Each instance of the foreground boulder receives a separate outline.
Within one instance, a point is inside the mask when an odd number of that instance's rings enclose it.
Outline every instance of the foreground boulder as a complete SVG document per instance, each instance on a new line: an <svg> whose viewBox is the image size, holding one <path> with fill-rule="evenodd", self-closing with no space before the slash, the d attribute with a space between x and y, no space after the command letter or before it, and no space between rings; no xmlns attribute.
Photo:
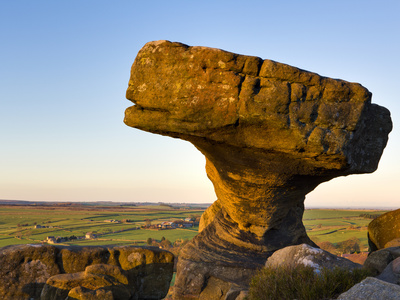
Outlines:
<svg viewBox="0 0 400 300"><path fill-rule="evenodd" d="M371 252L385 248L389 247L400 246L400 209L388 212L380 216L371 222L368 226L368 239L370 250Z"/></svg>
<svg viewBox="0 0 400 300"><path fill-rule="evenodd" d="M43 287L49 277L61 273L59 261L59 249L53 246L29 245L16 245L0 248L0 276L1 280L0 289L0 299L39 299Z"/></svg>
<svg viewBox="0 0 400 300"><path fill-rule="evenodd" d="M295 267L301 265L312 267L314 270L319 271L323 268L331 269L331 270L336 268L349 269L361 268L362 266L347 259L339 257L321 249L312 247L306 244L300 244L302 245L290 246L286 247L282 249L278 250L271 256L268 259L265 266L275 268L281 266Z"/></svg>
<svg viewBox="0 0 400 300"><path fill-rule="evenodd" d="M391 248L387 248L379 250L374 252L369 255L364 263L364 266L369 269L377 275L381 274L386 267L394 260L399 257L400 257L400 247L389 247Z"/></svg>
<svg viewBox="0 0 400 300"><path fill-rule="evenodd" d="M209 208L202 220L201 231L181 252L178 264L175 294L176 299L201 297L211 283L221 287L221 300L235 285L246 285L256 269L260 268L274 251L285 247L304 243L315 246L307 235L302 222L305 195L321 183L336 177L352 174L369 173L375 171L392 127L389 110L371 103L371 93L359 84L325 77L287 65L251 56L245 56L207 47L190 47L183 44L164 41L147 43L139 52L132 67L127 96L135 105L126 110L124 122L129 126L150 132L187 140L205 155L207 175L213 183L218 200Z"/></svg>
<svg viewBox="0 0 400 300"><path fill-rule="evenodd" d="M383 300L381 299L390 300L396 300L400 299L400 286L383 281L372 277L368 277L361 282L352 287L351 289L341 295L336 299L341 300L347 300L351 299L356 300L362 300L366 299L371 300Z"/></svg>
<svg viewBox="0 0 400 300"><path fill-rule="evenodd" d="M387 266L383 271L377 278L384 281L395 284L400 285L400 257L398 257L387 265Z"/></svg>
<svg viewBox="0 0 400 300"><path fill-rule="evenodd" d="M135 293L135 285L129 282L128 277L128 273L118 266L102 264L86 266L85 272L71 273L61 274L50 277L47 281L41 293L41 300L61 299L65 299L69 296L71 298L84 299L92 295L103 299L111 297L111 299L132 299Z"/></svg>
<svg viewBox="0 0 400 300"><path fill-rule="evenodd" d="M0 276L1 280L0 299L33 299L54 300L70 298L71 299L131 299L161 299L167 294L173 272L174 256L169 252L155 248L145 248L129 246L92 246L88 247L68 246L36 245L16 245L0 248Z"/></svg>

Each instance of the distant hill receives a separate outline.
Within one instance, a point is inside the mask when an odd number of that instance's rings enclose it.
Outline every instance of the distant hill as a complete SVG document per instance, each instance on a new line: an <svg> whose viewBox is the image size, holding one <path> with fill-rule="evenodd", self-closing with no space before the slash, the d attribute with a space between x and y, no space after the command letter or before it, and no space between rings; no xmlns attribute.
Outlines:
<svg viewBox="0 0 400 300"><path fill-rule="evenodd" d="M174 203L152 202L123 202L103 201L81 202L76 202L46 201L38 201L16 200L12 200L0 199L0 205L14 205L37 206L98 206L158 206L167 206L173 208L201 209L205 209L209 207L212 203Z"/></svg>

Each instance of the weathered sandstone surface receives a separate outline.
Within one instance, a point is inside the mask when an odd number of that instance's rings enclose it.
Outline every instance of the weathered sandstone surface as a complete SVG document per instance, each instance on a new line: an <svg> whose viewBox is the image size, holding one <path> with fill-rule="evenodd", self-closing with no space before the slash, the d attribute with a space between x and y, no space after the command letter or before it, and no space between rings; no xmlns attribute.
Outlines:
<svg viewBox="0 0 400 300"><path fill-rule="evenodd" d="M364 266L377 274L377 275L382 273L387 266L394 260L400 257L400 246L398 247L394 247L386 248L373 252L369 255L364 263Z"/></svg>
<svg viewBox="0 0 400 300"><path fill-rule="evenodd" d="M388 265L383 271L377 278L384 281L395 284L400 285L400 257L398 257L388 264Z"/></svg>
<svg viewBox="0 0 400 300"><path fill-rule="evenodd" d="M395 246L400 245L400 209L388 212L380 216L376 219L371 222L368 226L368 240L371 253L372 252L381 249Z"/></svg>
<svg viewBox="0 0 400 300"><path fill-rule="evenodd" d="M161 299L167 294L172 277L174 260L173 254L169 252L155 248L144 248L129 246L93 246L89 247L67 246L33 245L17 245L0 248L0 299L30 299L54 300L63 299Z"/></svg>
<svg viewBox="0 0 400 300"><path fill-rule="evenodd" d="M325 77L284 64L251 56L245 56L207 47L190 47L183 44L164 41L147 43L139 52L132 67L127 96L135 105L126 110L124 120L127 125L143 130L189 141L206 156L206 173L213 183L218 200L211 206L202 219L201 232L181 251L175 288L175 298L180 299L195 297L200 298L208 288L214 286L223 299L236 285L246 285L254 270L263 266L268 257L275 251L284 247L304 243L314 245L307 235L302 222L305 195L321 183L339 176L372 172L376 169L392 127L389 110L371 103L371 93L359 84Z"/></svg>
<svg viewBox="0 0 400 300"><path fill-rule="evenodd" d="M389 300L395 300L400 299L400 286L383 281L373 277L368 277L361 282L352 287L351 289L341 295L336 299L341 300L355 299L382 300L382 299Z"/></svg>
<svg viewBox="0 0 400 300"><path fill-rule="evenodd" d="M347 259L339 257L321 249L312 247L306 244L300 244L302 245L289 246L274 252L268 259L265 266L275 268L282 266L295 267L299 265L302 265L311 267L317 271L324 268L333 269L337 268L350 269L361 268L362 266Z"/></svg>

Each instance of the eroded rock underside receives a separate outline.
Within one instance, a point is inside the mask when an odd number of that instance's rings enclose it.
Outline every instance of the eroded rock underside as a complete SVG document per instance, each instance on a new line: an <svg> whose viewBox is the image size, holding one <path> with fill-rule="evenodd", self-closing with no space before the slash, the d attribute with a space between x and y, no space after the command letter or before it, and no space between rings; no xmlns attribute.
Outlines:
<svg viewBox="0 0 400 300"><path fill-rule="evenodd" d="M183 44L164 41L147 43L139 52L132 67L127 96L135 105L126 110L124 122L128 125L146 131L189 141L205 155L207 175L213 183L218 199L202 217L201 232L181 251L175 288L175 297L181 299L192 296L201 298L201 293L206 290L209 282L221 281L230 283L217 293L225 293L234 285L246 284L256 268L260 268L274 251L290 245L305 243L314 245L307 235L302 222L305 195L321 183L338 176L372 172L376 169L392 127L389 110L371 103L371 93L359 84L328 78L287 65L251 56L238 55L217 49L202 47L190 47Z"/></svg>

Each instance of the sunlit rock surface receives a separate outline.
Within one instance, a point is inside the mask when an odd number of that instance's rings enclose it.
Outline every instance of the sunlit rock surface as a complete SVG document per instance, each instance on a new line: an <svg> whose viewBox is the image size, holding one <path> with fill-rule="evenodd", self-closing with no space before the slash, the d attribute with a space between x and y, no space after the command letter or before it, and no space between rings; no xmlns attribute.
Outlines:
<svg viewBox="0 0 400 300"><path fill-rule="evenodd" d="M371 252L381 249L385 248L390 247L400 246L400 209L388 212L380 216L371 222L368 226L368 241Z"/></svg>
<svg viewBox="0 0 400 300"><path fill-rule="evenodd" d="M160 299L166 296L173 275L174 257L170 252L152 247L152 248L128 246L88 246L84 247L76 246L30 245L15 245L0 248L0 299L37 299L48 300L71 299L131 299Z"/></svg>
<svg viewBox="0 0 400 300"><path fill-rule="evenodd" d="M353 262L345 258L339 257L324 250L312 247L306 244L300 244L302 245L289 246L274 252L268 259L265 267L276 268L283 266L291 268L294 268L299 265L311 267L318 272L324 268L334 270L332 269L338 268L350 270L363 267L361 265Z"/></svg>
<svg viewBox="0 0 400 300"><path fill-rule="evenodd" d="M246 284L253 271L260 267L273 252L286 246L304 243L314 245L307 235L302 222L305 195L321 183L335 177L352 174L369 173L375 171L392 127L389 110L371 103L371 93L359 84L325 77L284 64L251 56L245 56L207 47L190 47L184 44L165 41L149 42L139 52L132 67L127 96L135 105L126 110L125 123L129 126L150 132L187 140L205 155L207 175L213 183L218 200L205 214L200 225L201 232L181 251L175 288L175 298L180 299L201 296L209 281L214 283L219 280L233 284ZM230 287L221 292L225 295Z"/></svg>

